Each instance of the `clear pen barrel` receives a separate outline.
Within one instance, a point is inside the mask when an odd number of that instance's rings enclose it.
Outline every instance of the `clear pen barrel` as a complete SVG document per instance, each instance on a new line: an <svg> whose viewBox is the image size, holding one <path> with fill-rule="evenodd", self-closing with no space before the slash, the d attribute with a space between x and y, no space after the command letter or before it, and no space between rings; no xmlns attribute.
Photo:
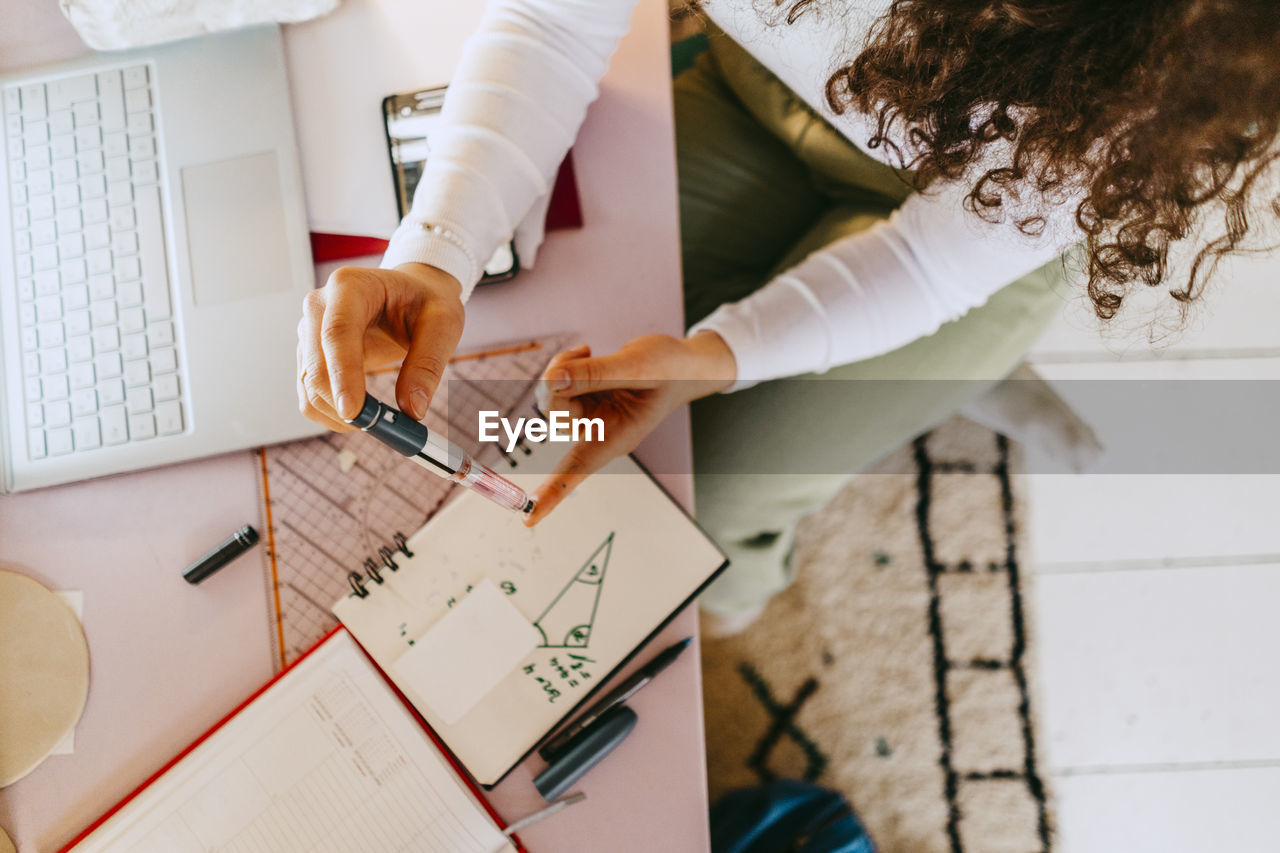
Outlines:
<svg viewBox="0 0 1280 853"><path fill-rule="evenodd" d="M465 458L452 480L513 511L523 512L530 508L532 502L526 493L516 485L480 463L470 458Z"/></svg>

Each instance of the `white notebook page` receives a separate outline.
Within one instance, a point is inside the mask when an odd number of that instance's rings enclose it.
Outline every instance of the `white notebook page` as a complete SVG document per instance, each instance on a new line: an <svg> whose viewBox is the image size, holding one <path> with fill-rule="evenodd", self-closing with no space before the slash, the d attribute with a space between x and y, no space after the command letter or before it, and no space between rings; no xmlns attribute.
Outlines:
<svg viewBox="0 0 1280 853"><path fill-rule="evenodd" d="M355 853L408 850L426 853L484 853L514 849L460 781L418 724L345 632L336 634L74 849L78 851L130 851L134 853L201 853L212 850L245 853L322 850Z"/></svg>
<svg viewBox="0 0 1280 853"><path fill-rule="evenodd" d="M491 786L707 581L725 561L723 554L635 462L623 456L586 481L534 529L525 528L519 517L470 492L459 495L407 542L414 557L401 559L399 570L382 572L383 583L369 582L367 597L348 596L335 604L334 613L422 713L436 733L480 783ZM497 586L539 634L540 646L500 680L460 719L450 724L432 710L439 697L425 696L397 673L397 662L476 585L487 579ZM535 488L551 465L544 454L564 453L564 445L540 446L518 470L500 469L525 489ZM470 644L459 644L456 654L470 660L488 639L477 635Z"/></svg>

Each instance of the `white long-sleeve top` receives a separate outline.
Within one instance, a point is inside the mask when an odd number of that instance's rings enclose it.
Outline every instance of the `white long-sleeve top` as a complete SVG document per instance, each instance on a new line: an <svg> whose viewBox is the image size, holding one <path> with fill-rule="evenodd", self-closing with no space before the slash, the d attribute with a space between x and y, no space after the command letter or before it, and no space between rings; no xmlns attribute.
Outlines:
<svg viewBox="0 0 1280 853"><path fill-rule="evenodd" d="M382 266L419 262L435 265L461 280L465 298L479 279L483 262L504 242L514 237L521 260L531 264L542 237L542 221L557 167L573 141L617 43L626 30L635 0L499 0L491 2L478 32L468 41L446 99L442 119L410 212L393 236ZM986 222L963 208L969 185L963 180L912 195L889 219L865 231L831 243L742 300L722 306L689 331L714 330L728 343L737 363L735 390L768 379L817 371L883 354L922 337L979 305L1000 288L1054 258L1078 239L1070 205L1028 201L1048 224L1037 237L1028 237L1013 225L1022 212L1015 202L1001 223ZM890 156L882 149L865 148L875 126L870 115L833 115L822 94L828 77L859 51L873 22L888 8L888 0L854 0L824 5L790 25L765 20L755 0L714 0L703 7L718 25L860 148L881 161Z"/></svg>

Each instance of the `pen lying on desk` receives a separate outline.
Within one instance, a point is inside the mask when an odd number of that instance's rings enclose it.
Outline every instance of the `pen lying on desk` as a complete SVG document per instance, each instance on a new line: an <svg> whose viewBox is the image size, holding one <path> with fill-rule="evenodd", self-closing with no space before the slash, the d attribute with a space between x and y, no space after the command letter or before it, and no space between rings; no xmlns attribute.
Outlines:
<svg viewBox="0 0 1280 853"><path fill-rule="evenodd" d="M568 796L556 801L547 807L516 821L503 829L502 834L509 838L529 826L539 822L559 812L566 808L586 799L586 794L580 792Z"/></svg>
<svg viewBox="0 0 1280 853"><path fill-rule="evenodd" d="M539 749L539 755L549 762L579 733L591 725L611 709L627 700L646 685L658 674L673 662L692 643L692 637L687 637L662 651L617 687L606 695Z"/></svg>

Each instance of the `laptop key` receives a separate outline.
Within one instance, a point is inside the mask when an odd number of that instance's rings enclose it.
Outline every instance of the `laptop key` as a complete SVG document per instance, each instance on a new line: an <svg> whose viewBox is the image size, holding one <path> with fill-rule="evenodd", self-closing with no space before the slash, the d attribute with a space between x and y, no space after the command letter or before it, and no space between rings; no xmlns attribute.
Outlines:
<svg viewBox="0 0 1280 853"><path fill-rule="evenodd" d="M153 407L152 391L148 388L130 388L126 390L126 408L132 414L150 411Z"/></svg>
<svg viewBox="0 0 1280 853"><path fill-rule="evenodd" d="M41 373L47 375L65 373L68 367L68 362L65 350L61 349L50 349L40 354ZM50 396L49 390L46 386L45 393L46 398Z"/></svg>
<svg viewBox="0 0 1280 853"><path fill-rule="evenodd" d="M175 400L157 404L155 415L157 423L157 429L160 435L170 435L182 432L183 428L183 421L181 404Z"/></svg>
<svg viewBox="0 0 1280 853"><path fill-rule="evenodd" d="M126 412L124 406L114 405L103 409L99 417L102 441L107 445L117 445L126 442L129 437Z"/></svg>
<svg viewBox="0 0 1280 853"><path fill-rule="evenodd" d="M118 314L116 303L112 301L95 301L90 308L93 324L95 328L99 328L109 326L114 326L118 320Z"/></svg>
<svg viewBox="0 0 1280 853"><path fill-rule="evenodd" d="M93 365L87 362L80 362L72 365L70 372L70 378L72 387L76 389L93 389L95 384L96 374Z"/></svg>
<svg viewBox="0 0 1280 853"><path fill-rule="evenodd" d="M129 334L124 336L122 344L122 350L125 360L128 361L147 358L148 350L145 334L138 334Z"/></svg>
<svg viewBox="0 0 1280 853"><path fill-rule="evenodd" d="M59 401L66 400L70 393L68 374L62 373L55 375L47 375L42 379L43 395L45 400ZM42 368L44 357L42 354Z"/></svg>
<svg viewBox="0 0 1280 853"><path fill-rule="evenodd" d="M123 365L119 352L102 353L94 358L94 365L96 373L100 378L113 378L120 377L123 370Z"/></svg>
<svg viewBox="0 0 1280 853"><path fill-rule="evenodd" d="M106 353L118 349L120 345L120 339L119 330L114 327L95 329L92 333L92 339L95 352L102 353Z"/></svg>
<svg viewBox="0 0 1280 853"><path fill-rule="evenodd" d="M35 222L30 232L32 244L36 247L50 245L56 243L57 231L55 221L46 220Z"/></svg>
<svg viewBox="0 0 1280 853"><path fill-rule="evenodd" d="M157 401L176 400L179 396L179 381L177 375L173 373L156 376L153 383L153 391Z"/></svg>
<svg viewBox="0 0 1280 853"><path fill-rule="evenodd" d="M90 334L91 325L88 311L82 310L75 310L68 313L64 322L66 332L69 337L69 346L78 340L82 340L87 347L88 339L81 337Z"/></svg>
<svg viewBox="0 0 1280 853"><path fill-rule="evenodd" d="M168 373L176 370L177 366L176 351L171 347L160 349L152 352L150 360L153 374L159 374Z"/></svg>
<svg viewBox="0 0 1280 853"><path fill-rule="evenodd" d="M76 125L79 126L98 124L100 120L100 114L97 102L90 102L88 103L78 103L73 106L72 111Z"/></svg>
<svg viewBox="0 0 1280 853"><path fill-rule="evenodd" d="M63 327L58 324L45 324L37 327L37 331L40 348L59 347L65 345L65 335Z"/></svg>
<svg viewBox="0 0 1280 853"><path fill-rule="evenodd" d="M42 323L56 322L62 318L62 300L56 296L38 298L34 304L35 310L35 318ZM30 325L32 321L24 319L24 325Z"/></svg>
<svg viewBox="0 0 1280 853"><path fill-rule="evenodd" d="M148 84L149 80L148 69L146 65L138 65L127 68L123 70L123 81L124 89L129 90L144 87Z"/></svg>
<svg viewBox="0 0 1280 853"><path fill-rule="evenodd" d="M87 281L87 266L84 258L76 258L72 259L65 259L60 263L59 268L64 285L69 284L77 284Z"/></svg>
<svg viewBox="0 0 1280 853"><path fill-rule="evenodd" d="M77 283L64 286L62 296L65 309L69 311L73 311L87 308L89 304L88 288L86 284L81 284Z"/></svg>
<svg viewBox="0 0 1280 853"><path fill-rule="evenodd" d="M71 401L72 412L74 417L84 417L90 415L95 414L98 408L98 402L96 392L91 389L84 389L75 392L72 396Z"/></svg>
<svg viewBox="0 0 1280 853"><path fill-rule="evenodd" d="M94 449L101 446L101 438L100 425L97 418L91 416L78 419L73 423L73 433L75 449L80 450Z"/></svg>
<svg viewBox="0 0 1280 853"><path fill-rule="evenodd" d="M93 347L90 338L86 336L74 337L69 340L67 347L69 359L73 364L89 362L92 358L93 354Z"/></svg>
<svg viewBox="0 0 1280 853"><path fill-rule="evenodd" d="M113 277L108 273L106 274L96 274L89 277L88 285L90 298L94 300L110 299L115 294L115 287Z"/></svg>
<svg viewBox="0 0 1280 853"><path fill-rule="evenodd" d="M129 415L129 436L131 440L147 439L155 437L156 433L155 417L148 413Z"/></svg>
<svg viewBox="0 0 1280 853"><path fill-rule="evenodd" d="M63 429L55 429L47 431L46 436L48 455L53 456L64 455L71 452L75 448L71 429L65 428Z"/></svg>
<svg viewBox="0 0 1280 853"><path fill-rule="evenodd" d="M65 109L78 102L95 100L98 95L98 90L95 75L91 74L64 78L50 82L47 87L47 103L49 111Z"/></svg>
<svg viewBox="0 0 1280 853"><path fill-rule="evenodd" d="M97 391L100 405L105 407L125 403L125 390L123 382L119 379L109 379L98 382Z"/></svg>
<svg viewBox="0 0 1280 853"><path fill-rule="evenodd" d="M126 308L120 312L120 321L121 331L126 334L132 334L140 332L145 328L145 322L142 308Z"/></svg>
<svg viewBox="0 0 1280 853"><path fill-rule="evenodd" d="M148 385L151 379L150 369L147 361L141 360L139 361L130 361L125 364L124 376L125 384L130 387L138 387Z"/></svg>
<svg viewBox="0 0 1280 853"><path fill-rule="evenodd" d="M69 425L71 422L71 412L69 402L63 401L53 402L44 404L44 419L46 426L53 427L60 427Z"/></svg>
<svg viewBox="0 0 1280 853"><path fill-rule="evenodd" d="M50 132L53 138L61 137L74 132L75 126L75 122L72 114L69 109L64 109L50 114L49 119Z"/></svg>
<svg viewBox="0 0 1280 853"><path fill-rule="evenodd" d="M119 284L117 300L122 307L132 307L141 306L143 299L142 286L140 281L129 281Z"/></svg>

